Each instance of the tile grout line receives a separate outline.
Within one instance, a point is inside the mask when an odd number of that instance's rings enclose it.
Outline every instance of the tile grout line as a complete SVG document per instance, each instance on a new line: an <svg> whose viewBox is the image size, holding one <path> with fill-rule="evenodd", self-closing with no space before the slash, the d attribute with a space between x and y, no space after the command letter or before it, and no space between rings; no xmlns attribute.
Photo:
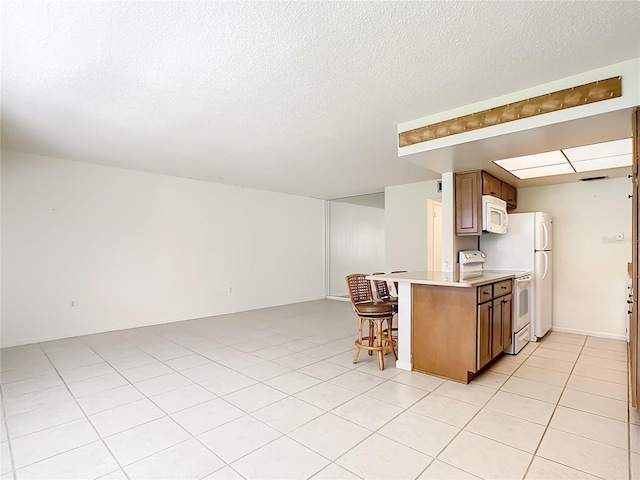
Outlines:
<svg viewBox="0 0 640 480"><path fill-rule="evenodd" d="M525 471L523 478L526 478L527 474L528 474L532 464L546 435L554 415L561 400L572 373L585 344L588 337L585 336L585 340L583 342L576 358L564 384L561 392L551 414L543 432L534 451L530 461Z"/></svg>
<svg viewBox="0 0 640 480"><path fill-rule="evenodd" d="M9 434L5 403L4 398L4 394L1 383L0 386L0 398L2 401L2 414L4 421L4 427L5 433L7 437L7 447L9 451L9 455L11 464L11 471L13 479L15 480L17 479L16 474L15 464L12 447L11 438Z"/></svg>
<svg viewBox="0 0 640 480"><path fill-rule="evenodd" d="M127 378L122 375L120 371L116 368L106 359L99 353L95 351L95 349L89 345L87 345L90 349L94 351L100 358L112 368L128 382L128 384L138 391L144 398L144 399L148 400L162 411L164 414L163 416L143 423L126 429L120 432L117 432L109 436L116 435L127 431L140 426L148 424L161 418L167 417L177 424L182 429L190 435L191 439L193 439L199 443L223 462L225 465L208 474L214 473L228 465L231 469L233 467L221 458L214 452L204 444L201 440L197 438L197 436L193 434L176 421L171 415L171 414L163 410L161 406L157 405L152 399L143 392L132 382ZM215 395L215 398L220 398L221 400L225 400L222 397L209 390L198 383L198 382L191 379L182 374L174 368L168 365L166 365L165 361L159 359L146 351L141 349L144 353L154 358L158 362L174 370L174 373L178 373L191 382L195 385L197 385ZM171 445L159 451L152 453L131 463L133 464L174 447L189 440L190 439L186 439L173 445ZM193 351L188 348L178 344L175 345L190 351L194 354L201 356L209 361L218 365L223 365L205 356ZM210 400L205 401L178 411L178 412L205 403ZM158 395L175 391L184 387L177 387L177 388L158 394ZM128 479L130 478L124 468L121 465L121 470L124 472ZM163 375L158 375L158 376L145 379L139 381L143 381L162 376ZM100 433L96 431L104 444L104 439ZM121 406L127 405L131 405L129 404L136 402L134 401L127 403ZM219 426L229 423L234 420L229 421L224 423ZM189 354L179 357L174 358L182 358L189 355ZM89 422L93 425L91 421L87 416ZM112 410L110 409L106 409L105 411ZM138 345L133 344L138 348ZM138 368L137 366L132 368ZM210 378L216 378L215 376ZM171 358L167 360L172 360ZM203 380L208 380L207 378ZM118 408L117 406L113 408ZM97 413L102 413L101 411ZM177 413L176 411L172 413ZM110 453L112 453L109 448ZM118 462L119 466L121 464ZM124 357L127 358L129 357ZM141 365L144 366L146 365ZM225 367L228 368L230 367ZM238 408L240 407L235 407ZM84 409L83 412L84 414ZM216 428L218 427L213 427ZM202 432L205 433L207 432Z"/></svg>
<svg viewBox="0 0 640 480"><path fill-rule="evenodd" d="M63 378L62 381L65 386L66 390L70 393L76 404L78 404L78 402L74 395L70 392L69 388L66 381ZM125 378L126 381L143 395L143 397L150 400L150 399L147 395L142 392L134 385L129 380ZM93 347L93 346L88 343L85 342L82 346L90 349L96 353L97 353ZM143 352L148 355L152 357L160 363L166 362L157 358L145 351L141 349L139 349ZM109 363L111 362L106 361L102 355L98 354L99 357L105 361L105 363L112 367L114 367ZM78 405L80 409L83 413L88 420L88 415L80 405ZM53 364L53 363L46 352L45 351L45 356L51 365ZM210 360L214 363L218 363L213 360L197 353L196 351L195 354L197 354L203 357L208 359L206 360ZM60 373L54 365L55 372L59 376L57 377L61 377ZM200 386L198 382L189 379L192 383L193 384L198 385ZM95 431L97 433L99 438L104 441L103 437L101 436L99 432ZM114 369L121 377L122 375L119 370L115 369ZM319 359L313 363L317 363L324 360L325 359ZM42 349L42 345L38 344L39 348ZM100 377L98 376L96 377L88 377L90 378L88 379ZM263 383L261 382L256 379L257 383ZM93 426L92 422L90 420L89 423ZM116 462L119 466L119 463L116 458ZM133 345L137 348L140 348L136 345ZM285 393L287 392L282 392L286 395L289 395ZM112 455L114 454L108 449ZM265 358L260 360L265 361ZM176 370L171 367L169 368L171 368L175 371ZM217 396L218 397L220 397L215 394L216 393L213 394ZM170 416L168 413L166 416ZM183 346L179 345L177 345L181 347ZM13 473L14 473L15 476L15 470ZM179 373L181 372L177 372L175 373ZM64 423L68 423L70 422L66 422ZM94 429L95 430L95 427L93 427ZM154 403L153 400L152 403ZM151 377L154 378L156 377ZM78 448L80 447L75 447ZM72 450L74 449L69 449Z"/></svg>
<svg viewBox="0 0 640 480"><path fill-rule="evenodd" d="M124 470L119 461L106 443L104 439L97 430L95 426L92 422L69 388L66 381L62 377L55 364L51 360L47 352L43 349L41 350L52 365L56 373L60 378L64 384L65 387L78 407L82 412L85 418L98 437L100 441L107 450L127 479L130 480L129 475ZM81 445L67 451L72 451L94 442L89 443L84 445ZM95 354L97 352L87 345ZM37 463L46 459L40 459ZM43 348L39 342L39 344L40 348ZM113 473L114 472L109 472L106 474ZM103 358L99 355L100 358ZM60 454L56 454L55 456Z"/></svg>
<svg viewBox="0 0 640 480"><path fill-rule="evenodd" d="M225 465L222 467L227 466L231 468L235 471L236 471L231 465L221 458L198 438L198 435L193 434L187 430L181 425L179 424L181 428L183 428L190 436L191 434L191 438L197 441L205 448L209 451L210 451L218 458L220 458L224 464ZM224 399L223 396L218 396L220 395L215 394L215 392L210 392L213 393L218 398L226 402L242 411L246 415L250 416L263 423L260 419L253 417L252 412L248 412ZM165 448L157 452L155 452L147 456L137 460L132 463L135 463L150 457L175 446L181 443L188 441L189 440L185 440L182 442L178 442L178 444L172 445ZM89 348L101 358L106 363L122 376L122 375L119 370L118 370L101 355L100 353L96 352L94 348L87 344L88 348ZM129 384L141 393L144 397L153 403L157 406L162 410L162 407L161 407L155 403L152 399L143 392L138 389L130 380L125 377L124 377L129 383ZM179 344L175 344L177 345L188 350L193 352L193 354L199 355L216 364L223 365L203 355L193 351L188 348L183 346ZM237 419L233 419L228 421L227 421L211 429L201 433L199 435L201 435L215 429L232 422ZM234 462L248 455L258 449L277 440L278 439L275 439L263 445L250 452L248 452L244 455L238 459L234 460ZM209 391L211 391L204 387L197 382L183 375L181 375L191 381L194 384L199 386ZM251 378L257 382L256 384L260 384L265 385L270 388L275 388L268 385L264 384L264 382L256 379L252 377L248 377ZM159 359L155 357L151 354L143 350L146 354L151 356L158 361L158 362L166 365L164 361ZM139 426L150 423L158 419L154 419L144 423L140 425L136 425L135 427L128 428L130 429L123 430L123 432ZM294 441L296 440L289 437L287 436L289 435L278 431L277 429L273 429L277 431L282 434L279 438L285 437L289 438ZM173 421L177 423L171 416L172 415L168 413L163 411L164 412L166 417L168 417ZM264 406L264 407L261 408L265 408L278 402L279 401L284 400L282 399ZM294 396L285 392L281 392L286 395L285 399L286 398ZM316 362L312 363L313 364L319 363L327 359L320 359ZM175 373L179 373L181 372L174 369L174 368L167 365L169 368L173 369ZM234 369L230 369L234 372L242 374L240 372L240 371ZM348 370L351 371L355 371L355 370L360 367L355 367L355 368ZM192 407L197 405L194 405L181 410L179 411L185 410ZM283 373L282 375L292 372L297 370L290 370L290 372ZM236 391L240 391L249 387L244 387ZM171 391L173 391L177 390L183 387L179 387ZM338 376L349 372L343 372L342 374L336 375ZM112 435L115 435L122 432L117 432ZM99 437L102 439L103 437L98 433ZM163 375L159 375L158 377L151 377L152 378L157 378ZM304 368L309 365L305 365L307 366L299 367L300 368ZM245 353L239 350L237 350L241 353ZM206 403L206 400L205 402L201 402L199 405L203 403ZM310 423L313 419L308 422L305 423ZM121 467L121 468L124 472L124 468ZM261 359L265 362L267 360ZM229 392L229 394L230 394L235 392ZM134 402L130 402L126 404L129 404ZM307 449L309 447L303 446ZM328 460L332 463L330 459L326 459ZM181 357L175 357L178 358L183 358ZM318 473L317 471L313 474ZM217 469L216 471L217 471L221 469ZM210 377L213 378L217 378L215 377ZM169 393L167 392L162 392L165 393ZM138 367L134 367L132 368L136 368ZM204 380L208 380L210 379L206 379ZM214 473L216 472L212 472L210 473ZM232 348L234 347L229 347ZM230 367L225 367L228 368ZM317 377L312 377L315 378ZM331 377L334 378L336 377ZM149 379L144 379L147 380ZM140 380L143 381L145 380ZM313 387L308 387L311 388ZM374 388L376 387L371 387ZM84 414L84 409L83 412ZM104 410L107 411L109 410ZM178 412L173 412L176 413ZM324 412L327 413L329 412ZM314 452L317 453L319 452Z"/></svg>
<svg viewBox="0 0 640 480"><path fill-rule="evenodd" d="M120 432L117 432L110 436L116 435L127 431L140 426L145 425L165 417L169 418L173 422L190 435L191 439L193 439L199 443L208 450L212 451L198 439L196 435L193 434L176 421L170 414L166 412L150 398L145 393L138 389L136 385L127 378L123 376L131 386L139 392L143 397L154 405L162 411L165 415L163 416L126 429ZM155 452L136 460L128 465L134 464L145 459L169 449L174 447L189 440L187 439L182 441ZM179 374L194 384L200 386L199 383L194 381L183 375L178 371L171 367L165 364L164 361L158 359L152 355L147 352L145 353L151 356L159 362L171 369L175 371L173 372ZM122 376L120 372L99 353L89 346L89 347L112 368L116 371ZM222 466L220 468L208 473L207 475L214 473L219 470L226 466L230 466L214 452L211 452L225 464ZM110 450L101 434L96 430L96 432L103 442L115 459L115 455ZM121 469L127 478L127 479L131 480L129 475L124 468L124 466L120 466ZM221 398L216 393L210 392L217 396L214 398ZM168 392L177 390L182 387L177 388L164 393L168 393ZM87 418L93 427L93 424L87 415ZM218 363L210 359L208 359L212 362L218 364ZM134 402L130 402L124 405L128 405ZM119 466L120 462L116 459ZM198 404L206 403L206 401ZM181 357L175 357L178 358L183 358ZM150 377L153 378L158 378L156 377ZM206 388L201 386L201 388ZM186 408L191 408L190 406ZM104 411L111 410L109 409Z"/></svg>
<svg viewBox="0 0 640 480"><path fill-rule="evenodd" d="M103 361L115 370L119 374L125 378L129 384L131 386L137 390L146 399L147 399L153 403L165 413L164 417L165 416L171 418L174 422L176 421L172 418L170 413L166 412L158 405L148 396L143 392L138 389L132 382L121 374L119 370L118 370L107 360L90 345L86 343L86 346L96 353ZM198 436L193 434L187 430L181 425L179 426L184 429L191 437L192 438L200 443L205 448L213 453L217 458L221 458L213 451L198 438L197 439ZM178 442L178 444L173 445L167 447L157 452L155 452L147 456L137 460L132 463L135 463L149 457L173 447L181 443L183 443L188 440L184 440L183 442ZM249 412L245 411L224 399L223 396L218 395L213 392L210 393L213 393L217 397L242 411L246 415L250 416L254 418L251 412ZM124 430L121 432L117 432L112 435L114 435L118 434L136 427L150 423L158 419L154 419L139 425L134 426ZM211 429L201 433L200 435L232 422L234 419L223 423ZM204 387L197 382L183 375L181 376L183 376L189 380L195 385L197 385L209 391L206 387ZM143 350L141 351L143 351L148 355L153 357L158 362L166 365L164 361L159 359L155 357L151 354ZM208 359L207 360L216 364L220 364L219 363L203 355L196 353L198 352L193 352L193 353L203 357ZM263 384L269 387L269 388L273 388L268 385L264 384L264 382L251 377L248 378L251 378L257 382L256 384ZM228 466L233 469L233 467L225 461L223 459L219 459L222 460L225 465L223 466ZM194 405L181 410L179 411L185 410L194 406L196 406L207 402L205 401L206 402L201 402L200 404ZM276 403L278 401L268 404L261 408L265 408ZM152 378L157 378L163 375L159 375L155 377L150 377L149 379L139 380L141 381L148 380ZM167 365L169 368L173 369L175 373L180 373L180 371L176 371L174 368ZM322 362L323 361L327 359L319 359L318 362L314 362L313 364ZM281 438L284 436L288 436L288 434L282 434L282 432L278 432L281 433L281 436L277 438ZM179 389L183 387L179 387L177 388L164 393L169 393L170 391L174 391ZM283 393L288 397L293 396L285 392L281 392ZM186 347L181 346L183 345L175 344L177 345L188 350L191 350ZM230 369L237 373L238 373L242 374L238 370ZM99 437L103 440L105 439L99 434L101 433L97 432ZM261 446L256 449L261 448L266 445L273 442L267 442L267 444ZM355 371L358 367L354 368L349 370L350 371ZM86 413L82 407L80 407L83 412L88 417ZM292 372L297 370L290 370L290 372L287 372L281 375ZM239 391L249 387L243 387L243 388L236 390ZM243 455L243 457L254 451L256 451L254 449L252 452L248 452L247 454ZM128 403L124 405L127 405L136 402L134 401ZM338 376L349 372L345 372L343 373L336 376ZM260 421L263 423L261 420L256 418L256 420ZM66 387L66 382L62 379L65 384ZM237 350L241 353L244 353L239 350ZM305 368L306 366L304 367L298 367L301 368ZM123 467L120 468L124 471ZM108 409L104 411L107 411L111 409ZM93 427L93 425L90 420L89 420L92 425ZM183 358L181 357L175 357L178 358ZM274 439L273 441L277 440L278 439ZM238 458L237 460L233 460L235 461L239 460ZM139 368L137 367L132 367L135 368ZM91 377L94 378L98 378L96 377ZM213 378L217 378L215 377L210 377ZM228 392L231 393L235 393L233 392ZM115 407L113 408L117 408L119 407ZM97 413L101 413L103 412L99 412ZM330 462L330 459L326 459L329 460ZM228 368L230 367L225 367ZM334 378L336 377L331 377ZM209 379L204 379L207 380ZM376 387L371 387L374 388ZM173 412L176 413L178 412ZM95 431L95 426L94 429ZM304 447L307 448L309 447ZM220 467L223 468L225 467ZM213 473L215 472L210 472Z"/></svg>
<svg viewBox="0 0 640 480"><path fill-rule="evenodd" d="M567 386L584 348L589 337L590 336L586 335L577 357L568 376L558 400L555 404L553 411L538 444L530 462L525 472L524 479L528 473L540 447L550 427L551 422L567 387ZM553 460L545 459L553 462L579 471L595 477L599 477L598 475L580 470L572 466ZM573 434L584 438L581 435ZM545 458L544 456L539 458ZM575 409L581 411L581 410Z"/></svg>
<svg viewBox="0 0 640 480"><path fill-rule="evenodd" d="M459 431L443 447L434 458L432 462L423 469L419 476L423 474L435 461L439 461L474 476L478 477L479 476L464 469L440 459L440 455L444 452L476 417L501 390L501 388L513 375L520 367L524 361L517 366L517 367L512 373L508 375L508 379L504 383L498 387L495 391L470 419L461 427L459 427ZM495 441L498 443L503 443L495 440L489 438L489 440ZM531 354L527 354L527 358L529 358ZM493 372L497 374L501 372ZM485 372L492 370L488 369ZM467 433L473 433L472 431ZM455 399L461 401L463 400Z"/></svg>

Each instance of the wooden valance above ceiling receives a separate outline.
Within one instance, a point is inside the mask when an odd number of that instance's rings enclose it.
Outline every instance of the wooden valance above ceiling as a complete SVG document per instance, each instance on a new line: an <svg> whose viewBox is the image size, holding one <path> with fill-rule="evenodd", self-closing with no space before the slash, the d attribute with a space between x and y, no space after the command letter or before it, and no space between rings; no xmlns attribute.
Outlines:
<svg viewBox="0 0 640 480"><path fill-rule="evenodd" d="M554 92L463 116L399 133L399 147L403 147L456 134L526 118L618 97L622 95L622 78L618 76Z"/></svg>

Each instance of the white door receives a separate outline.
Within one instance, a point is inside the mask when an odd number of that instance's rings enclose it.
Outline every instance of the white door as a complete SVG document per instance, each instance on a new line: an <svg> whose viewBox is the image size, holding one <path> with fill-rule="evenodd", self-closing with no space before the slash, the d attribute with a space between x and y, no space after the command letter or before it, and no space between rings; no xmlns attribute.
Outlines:
<svg viewBox="0 0 640 480"><path fill-rule="evenodd" d="M442 209L442 201L434 199L428 199L427 216L427 269L437 271L442 270L442 222L443 218Z"/></svg>
<svg viewBox="0 0 640 480"><path fill-rule="evenodd" d="M442 270L442 202L434 202L433 208L434 210L432 243L433 261L431 264L431 270Z"/></svg>

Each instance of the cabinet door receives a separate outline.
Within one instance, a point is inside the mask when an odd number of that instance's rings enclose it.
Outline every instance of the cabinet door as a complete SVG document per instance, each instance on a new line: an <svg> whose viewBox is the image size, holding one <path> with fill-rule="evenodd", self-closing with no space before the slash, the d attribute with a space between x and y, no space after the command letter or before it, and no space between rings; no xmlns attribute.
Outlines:
<svg viewBox="0 0 640 480"><path fill-rule="evenodd" d="M481 185L481 179L479 170L474 172L470 172L455 174L455 208L456 230L456 235L480 235L482 231L482 214L481 195L480 191Z"/></svg>
<svg viewBox="0 0 640 480"><path fill-rule="evenodd" d="M492 358L492 337L491 333L492 329L492 323L493 311L492 302L490 301L483 304L478 305L477 320L478 324L477 333L478 331L477 348L477 368L478 370L485 366Z"/></svg>
<svg viewBox="0 0 640 480"><path fill-rule="evenodd" d="M502 307L502 347L503 351L508 348L509 348L512 342L513 322L513 313L512 306L513 308L512 295L510 294L500 298L501 303Z"/></svg>
<svg viewBox="0 0 640 480"><path fill-rule="evenodd" d="M493 359L503 351L503 331L502 329L503 325L502 321L503 313L503 307L502 298L493 300L493 306L492 310L491 323L492 338L491 345L491 358Z"/></svg>
<svg viewBox="0 0 640 480"><path fill-rule="evenodd" d="M490 195L495 197L502 198L501 187L502 182L500 180L486 172L482 171L482 195Z"/></svg>
<svg viewBox="0 0 640 480"><path fill-rule="evenodd" d="M517 192L516 188L508 184L503 182L501 186L501 190L502 194L501 198L506 202L509 207L513 208L517 208Z"/></svg>

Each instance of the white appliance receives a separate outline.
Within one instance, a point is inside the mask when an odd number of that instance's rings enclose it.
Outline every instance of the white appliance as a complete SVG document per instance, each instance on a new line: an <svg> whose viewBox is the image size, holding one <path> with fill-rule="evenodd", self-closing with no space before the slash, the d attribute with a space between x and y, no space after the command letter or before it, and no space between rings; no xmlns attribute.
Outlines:
<svg viewBox="0 0 640 480"><path fill-rule="evenodd" d="M536 341L543 336L552 328L552 267L553 263L552 246L552 217L548 214L540 212L509 214L509 232L505 235L484 235L480 237L480 245L483 251L487 256L485 268L489 270L514 270L531 271L533 275L531 310L531 341Z"/></svg>
<svg viewBox="0 0 640 480"><path fill-rule="evenodd" d="M461 281L462 280L482 276L483 274L483 265L486 260L486 255L482 252L478 250L459 251L459 272Z"/></svg>
<svg viewBox="0 0 640 480"><path fill-rule="evenodd" d="M483 231L500 234L507 234L508 219L506 203L504 200L488 195L482 195L482 213Z"/></svg>
<svg viewBox="0 0 640 480"><path fill-rule="evenodd" d="M531 317L530 313L531 309L531 294L532 290L531 285L532 276L531 272L523 272L517 274L514 279L513 292L513 331L511 344L505 351L505 353L516 354L530 341L531 333L530 323Z"/></svg>

